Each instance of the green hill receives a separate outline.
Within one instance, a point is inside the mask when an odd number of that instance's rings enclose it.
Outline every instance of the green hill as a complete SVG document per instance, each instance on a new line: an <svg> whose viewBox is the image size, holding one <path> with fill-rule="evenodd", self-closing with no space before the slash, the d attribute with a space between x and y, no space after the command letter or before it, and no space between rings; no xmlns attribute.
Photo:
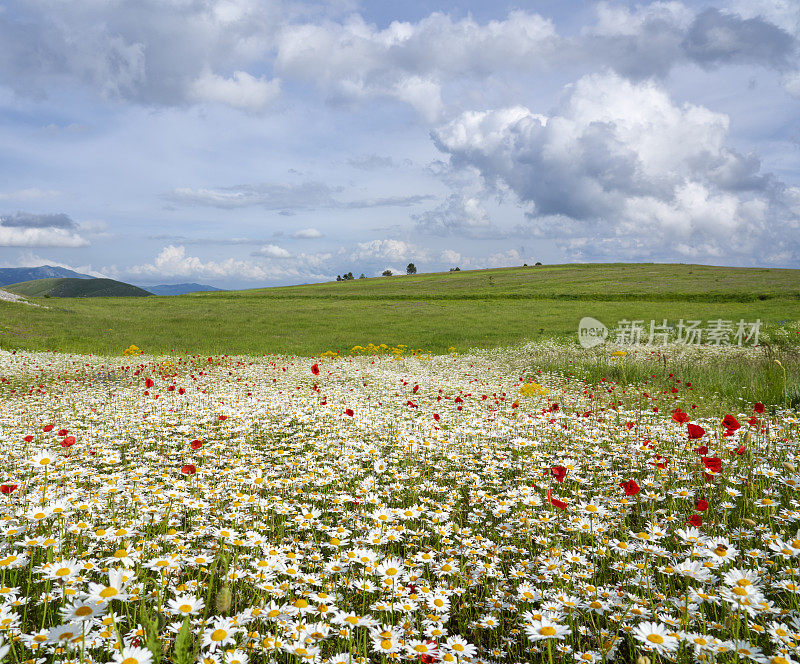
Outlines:
<svg viewBox="0 0 800 664"><path fill-rule="evenodd" d="M738 268L675 264L568 264L564 265L520 267L382 277L307 285L231 291L224 293L233 297L254 298L308 298L414 300L428 299L556 299L612 301L628 300L722 302L741 302L772 299L800 299L800 269Z"/></svg>
<svg viewBox="0 0 800 664"><path fill-rule="evenodd" d="M206 353L255 354L280 352L315 356L327 350L342 351L372 342L443 352L455 348L510 346L533 338L577 337L578 321L588 315L612 326L624 319L676 323L681 319L762 321L765 325L784 325L786 321L800 320L800 270L657 264L576 264L424 274L239 291L199 292L177 297L74 297L48 301L48 308L27 307L0 301L0 347L115 354L134 343L148 353ZM91 280L76 280L86 289Z"/></svg>
<svg viewBox="0 0 800 664"><path fill-rule="evenodd" d="M6 290L27 297L48 297L71 298L104 297L142 297L153 295L145 290L127 283L109 279L94 278L90 279L72 278L50 278L48 279L40 279L12 284L2 287Z"/></svg>

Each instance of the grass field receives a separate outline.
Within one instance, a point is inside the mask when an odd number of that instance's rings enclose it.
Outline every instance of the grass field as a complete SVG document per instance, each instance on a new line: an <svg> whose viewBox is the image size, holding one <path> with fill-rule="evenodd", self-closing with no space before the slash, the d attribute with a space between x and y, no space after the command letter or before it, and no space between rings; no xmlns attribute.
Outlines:
<svg viewBox="0 0 800 664"><path fill-rule="evenodd" d="M0 348L118 355L132 343L149 354L247 354L282 353L313 357L329 350L347 354L355 345L382 344L439 353L474 348L514 347L532 340L567 342L556 354L546 349L531 359L533 369L565 372L593 382L605 377L626 383L678 375L723 400L713 407L733 406L740 398L793 406L800 402L800 339L792 322L800 320L800 271L677 265L614 264L547 266L430 274L243 291L199 293L177 297L119 298L32 298L41 308L0 301ZM762 350L744 355L723 355L717 360L686 360L670 350L667 359L640 354L609 365L609 352L585 353L576 345L578 321L584 316L592 316L612 327L621 319L676 323L681 319L763 321Z"/></svg>
<svg viewBox="0 0 800 664"><path fill-rule="evenodd" d="M743 269L684 265L613 264L609 265L573 265L469 271L336 282L304 286L196 294L166 298L32 299L47 309L0 302L0 348L117 354L132 342L149 353L290 353L315 356L327 350L344 351L356 344L401 344L437 353L456 348L511 346L530 339L574 336L581 316L590 315L610 325L621 319L700 319L761 320L768 324L800 319L800 270Z"/></svg>

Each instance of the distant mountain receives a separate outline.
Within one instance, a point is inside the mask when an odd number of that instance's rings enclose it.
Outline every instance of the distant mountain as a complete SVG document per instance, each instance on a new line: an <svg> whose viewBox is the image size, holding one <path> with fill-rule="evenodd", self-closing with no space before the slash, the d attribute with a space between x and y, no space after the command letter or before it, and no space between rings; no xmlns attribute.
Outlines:
<svg viewBox="0 0 800 664"><path fill-rule="evenodd" d="M48 265L36 267L0 268L0 287L5 285L41 279L66 278L89 279L93 279L94 277L76 272L65 268Z"/></svg>
<svg viewBox="0 0 800 664"><path fill-rule="evenodd" d="M144 297L152 295L147 291L133 285L110 279L90 278L63 278L41 279L5 285L4 290L28 297Z"/></svg>
<svg viewBox="0 0 800 664"><path fill-rule="evenodd" d="M163 296L168 296L181 295L194 292L200 292L219 291L224 290L212 286L195 283L183 283L179 284L169 284L143 287L148 291L156 295Z"/></svg>

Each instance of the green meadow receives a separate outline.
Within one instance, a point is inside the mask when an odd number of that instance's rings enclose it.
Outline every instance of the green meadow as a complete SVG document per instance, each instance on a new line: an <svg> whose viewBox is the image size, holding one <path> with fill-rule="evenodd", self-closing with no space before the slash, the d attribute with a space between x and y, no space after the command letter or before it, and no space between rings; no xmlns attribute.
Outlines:
<svg viewBox="0 0 800 664"><path fill-rule="evenodd" d="M328 350L343 352L358 344L401 344L437 353L457 349L509 346L533 339L575 336L579 319L590 315L611 326L621 319L676 322L681 319L761 320L767 325L800 318L800 270L725 268L689 265L593 264L513 268L389 277L288 287L194 294L175 297L120 298L31 298L40 308L0 301L0 347L117 355L132 342L148 353L218 353L243 354L286 353L316 355Z"/></svg>
<svg viewBox="0 0 800 664"><path fill-rule="evenodd" d="M387 277L299 286L191 294L177 297L31 298L40 308L0 301L0 344L1 348L118 355L132 343L148 354L248 354L281 353L316 356L328 351L347 353L354 345L384 344L435 353L516 346L531 341L562 340L572 352L552 352L546 344L531 359L531 368L581 376L594 383L605 377L625 384L675 374L704 387L728 401L746 399L789 405L800 401L799 336L793 326L800 318L800 270L644 264L585 264L511 268ZM576 346L578 321L585 316L595 317L612 328L622 319L676 323L681 319L762 321L761 348L748 354L715 355L705 358L654 355L609 359L604 347L589 353Z"/></svg>

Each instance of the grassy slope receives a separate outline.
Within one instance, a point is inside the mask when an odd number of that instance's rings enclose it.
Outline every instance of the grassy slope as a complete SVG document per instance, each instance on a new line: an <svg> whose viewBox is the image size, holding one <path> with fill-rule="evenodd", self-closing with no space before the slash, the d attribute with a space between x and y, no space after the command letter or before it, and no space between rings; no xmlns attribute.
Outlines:
<svg viewBox="0 0 800 664"><path fill-rule="evenodd" d="M151 293L133 285L109 279L50 278L49 278L7 285L2 289L28 297L42 297L47 296L63 298L92 297L141 297L150 296Z"/></svg>
<svg viewBox="0 0 800 664"><path fill-rule="evenodd" d="M179 297L111 298L40 300L48 310L0 301L0 346L116 354L133 342L147 352L243 353L285 352L314 355L329 349L341 351L367 342L398 344L440 352L451 346L459 348L510 345L529 338L575 335L579 318L589 314L611 325L621 319L668 319L671 323L683 318L779 321L800 319L800 270L724 268L685 265L605 264L552 266L429 274L233 292L196 293Z"/></svg>

